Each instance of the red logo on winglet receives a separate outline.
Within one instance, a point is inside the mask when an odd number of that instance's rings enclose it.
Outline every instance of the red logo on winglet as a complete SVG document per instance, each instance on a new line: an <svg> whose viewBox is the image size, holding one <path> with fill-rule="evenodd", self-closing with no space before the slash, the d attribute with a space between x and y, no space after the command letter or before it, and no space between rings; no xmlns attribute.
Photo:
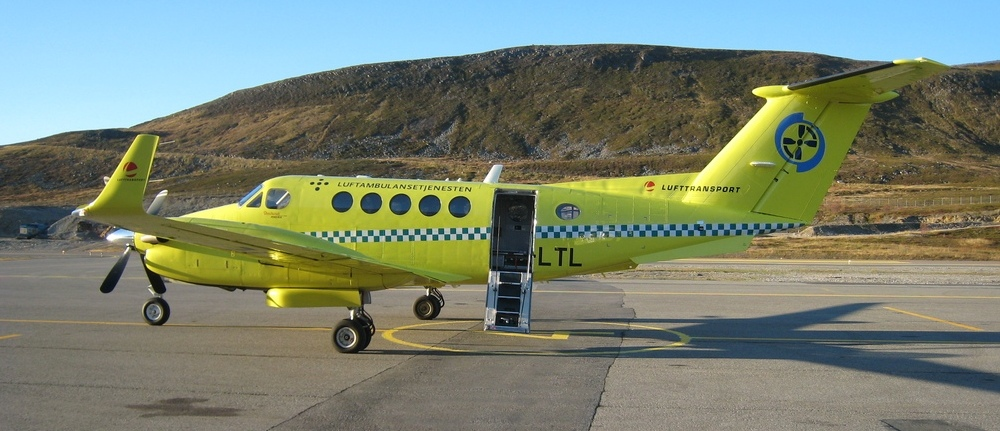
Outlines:
<svg viewBox="0 0 1000 431"><path fill-rule="evenodd" d="M645 190L648 192L652 192L654 189L655 191L655 183L652 181L647 181L645 184Z"/></svg>
<svg viewBox="0 0 1000 431"><path fill-rule="evenodd" d="M125 176L129 178L135 177L137 173L138 167L134 162L127 162L124 167L123 169L125 173Z"/></svg>

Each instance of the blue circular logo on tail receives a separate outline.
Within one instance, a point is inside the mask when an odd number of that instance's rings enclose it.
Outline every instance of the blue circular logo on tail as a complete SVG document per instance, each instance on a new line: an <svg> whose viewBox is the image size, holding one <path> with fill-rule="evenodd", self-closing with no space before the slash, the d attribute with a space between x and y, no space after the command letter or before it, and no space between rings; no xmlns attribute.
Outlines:
<svg viewBox="0 0 1000 431"><path fill-rule="evenodd" d="M787 161L795 165L799 173L806 172L816 167L822 160L825 153L825 139L821 130L816 124L804 119L804 113L799 112L790 115L779 123L775 135L775 143L778 153Z"/></svg>

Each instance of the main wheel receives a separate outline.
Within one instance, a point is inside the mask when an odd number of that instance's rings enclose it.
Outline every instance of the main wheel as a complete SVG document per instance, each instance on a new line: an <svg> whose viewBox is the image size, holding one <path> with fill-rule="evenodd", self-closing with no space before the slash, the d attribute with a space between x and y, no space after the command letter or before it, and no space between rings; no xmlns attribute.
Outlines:
<svg viewBox="0 0 1000 431"><path fill-rule="evenodd" d="M345 319L339 322L333 329L332 340L334 348L341 353L356 353L364 349L370 342L371 337L369 333L368 329L355 320Z"/></svg>
<svg viewBox="0 0 1000 431"><path fill-rule="evenodd" d="M424 295L420 297L414 302L413 309L414 315L421 320L431 320L437 317L441 310L441 306L439 300L431 296Z"/></svg>
<svg viewBox="0 0 1000 431"><path fill-rule="evenodd" d="M157 326L162 325L169 319L170 313L170 309L168 304L163 298L155 297L145 303L142 308L142 315L147 324Z"/></svg>

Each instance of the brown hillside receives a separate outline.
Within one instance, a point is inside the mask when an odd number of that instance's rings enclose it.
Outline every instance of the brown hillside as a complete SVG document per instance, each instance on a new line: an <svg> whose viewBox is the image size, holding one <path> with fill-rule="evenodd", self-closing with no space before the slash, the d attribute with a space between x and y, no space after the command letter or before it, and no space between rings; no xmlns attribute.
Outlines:
<svg viewBox="0 0 1000 431"><path fill-rule="evenodd" d="M860 67L868 63L813 54L781 52L706 50L634 45L524 46L467 56L364 65L292 78L236 92L225 97L127 129L65 133L30 143L0 147L0 204L73 200L92 193L137 132L158 133L173 144L163 144L154 175L173 178L164 184L180 192L232 194L274 173L362 174L427 178L476 178L485 173L490 161L506 160L505 180L524 181L698 170L763 103L749 92L757 86L795 82ZM1000 151L1000 72L994 63L956 68L942 75L903 89L898 99L874 107L839 178L844 181L898 184L971 182L990 185L999 183L995 171Z"/></svg>

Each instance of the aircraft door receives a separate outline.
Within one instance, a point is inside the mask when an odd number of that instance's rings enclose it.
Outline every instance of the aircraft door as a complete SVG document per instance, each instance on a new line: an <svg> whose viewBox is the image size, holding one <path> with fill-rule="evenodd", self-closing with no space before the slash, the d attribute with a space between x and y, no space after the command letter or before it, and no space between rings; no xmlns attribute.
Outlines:
<svg viewBox="0 0 1000 431"><path fill-rule="evenodd" d="M526 333L530 331L530 320L533 256L535 233L536 194L532 191L497 190L494 197L491 237L490 269L484 325L485 330L500 330Z"/></svg>

